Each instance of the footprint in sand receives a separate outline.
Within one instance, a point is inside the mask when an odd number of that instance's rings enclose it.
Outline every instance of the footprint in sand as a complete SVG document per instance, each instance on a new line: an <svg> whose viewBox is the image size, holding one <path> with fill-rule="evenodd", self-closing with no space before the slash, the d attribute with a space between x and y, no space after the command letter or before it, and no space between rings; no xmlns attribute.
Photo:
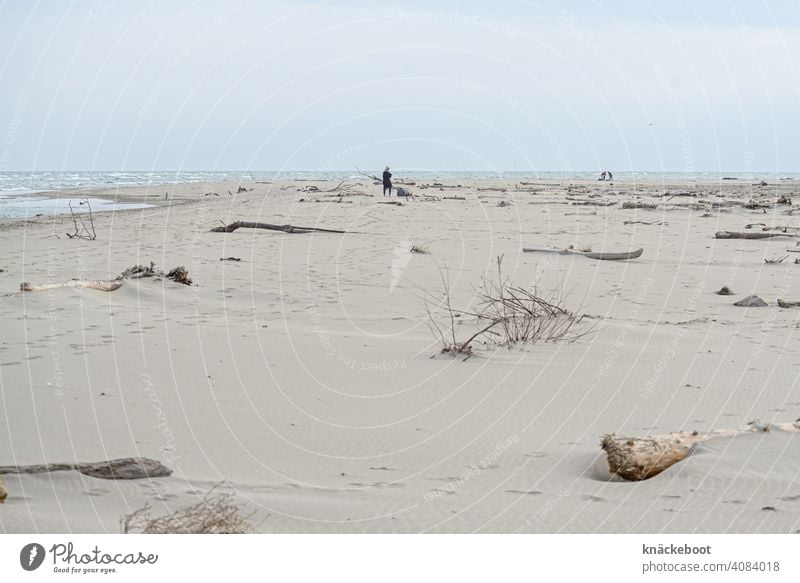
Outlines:
<svg viewBox="0 0 800 583"><path fill-rule="evenodd" d="M109 490L102 488L94 488L86 491L85 494L89 496L95 497L104 495L110 493L110 490Z"/></svg>

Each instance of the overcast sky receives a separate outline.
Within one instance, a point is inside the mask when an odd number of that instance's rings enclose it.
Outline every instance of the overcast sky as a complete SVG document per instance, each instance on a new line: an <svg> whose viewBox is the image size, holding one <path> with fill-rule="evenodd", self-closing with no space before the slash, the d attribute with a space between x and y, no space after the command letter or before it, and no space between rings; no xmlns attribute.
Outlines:
<svg viewBox="0 0 800 583"><path fill-rule="evenodd" d="M559 1L366 2L356 1L224 1L0 0L0 170L298 169L409 168L441 170L531 170L800 171L797 152L800 129L800 2L754 1L597 2Z"/></svg>

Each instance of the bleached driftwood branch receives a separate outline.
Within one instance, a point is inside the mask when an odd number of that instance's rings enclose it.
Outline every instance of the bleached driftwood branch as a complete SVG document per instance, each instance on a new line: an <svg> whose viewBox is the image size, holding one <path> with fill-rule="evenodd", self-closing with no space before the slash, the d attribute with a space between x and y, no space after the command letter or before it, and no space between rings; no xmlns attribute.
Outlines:
<svg viewBox="0 0 800 583"><path fill-rule="evenodd" d="M639 437L619 436L615 434L604 434L601 446L606 453L610 472L630 481L638 481L647 479L657 475L688 456L696 444L723 437L734 437L745 433L775 431L800 432L800 420L791 423L765 424L753 421L739 429L727 430L718 430L706 433L696 432L674 432L666 435Z"/></svg>
<svg viewBox="0 0 800 583"><path fill-rule="evenodd" d="M780 232L776 233L772 232L746 232L720 231L715 234L715 239L768 239L778 237L798 237L800 235L796 234Z"/></svg>
<svg viewBox="0 0 800 583"><path fill-rule="evenodd" d="M118 290L123 284L126 279L138 279L152 277L164 278L189 286L193 283L187 271L183 266L179 266L166 273L158 268L152 261L149 266L137 265L128 268L113 280L81 280L75 279L63 282L40 284L33 284L29 282L23 282L20 287L20 292L35 292L68 287L82 287L100 291L111 292Z"/></svg>
<svg viewBox="0 0 800 583"><path fill-rule="evenodd" d="M0 466L0 474L25 474L48 473L58 471L76 470L81 473L92 477L106 479L134 479L160 477L172 475L172 470L155 460L147 458L121 458L101 462L79 463L59 463L23 466Z"/></svg>
<svg viewBox="0 0 800 583"><path fill-rule="evenodd" d="M289 233L300 234L314 232L322 232L343 234L347 231L308 227L300 227L287 224L283 225L255 222L237 221L228 225L212 228L210 232L217 232L228 233L233 232L240 228L250 228L271 230Z"/></svg>
<svg viewBox="0 0 800 583"><path fill-rule="evenodd" d="M523 248L523 252L538 252L545 253L568 254L581 255L591 259L602 260L625 260L638 258L644 253L642 248L626 252L597 252L578 250L570 247L565 249L551 248Z"/></svg>
<svg viewBox="0 0 800 583"><path fill-rule="evenodd" d="M123 285L123 281L119 280L106 280L108 281L98 280L91 281L83 280L71 280L66 282L50 283L36 285L29 282L23 282L20 287L20 291L28 292L33 291L43 291L60 288L71 287L80 287L94 289L100 291L110 292L115 291Z"/></svg>

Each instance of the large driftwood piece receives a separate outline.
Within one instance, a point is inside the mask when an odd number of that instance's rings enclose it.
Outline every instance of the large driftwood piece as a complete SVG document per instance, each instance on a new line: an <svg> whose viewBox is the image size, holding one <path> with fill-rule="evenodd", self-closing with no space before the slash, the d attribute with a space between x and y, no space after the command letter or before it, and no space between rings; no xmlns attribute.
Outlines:
<svg viewBox="0 0 800 583"><path fill-rule="evenodd" d="M746 232L720 231L715 234L715 239L766 239L778 237L798 237L798 234L785 233L781 232L777 233L771 232Z"/></svg>
<svg viewBox="0 0 800 583"><path fill-rule="evenodd" d="M172 470L159 462L148 458L121 458L101 462L81 463L61 463L21 466L0 466L0 474L32 474L76 470L82 474L101 479L135 479L161 477L172 475Z"/></svg>
<svg viewBox="0 0 800 583"><path fill-rule="evenodd" d="M218 232L229 233L241 228L247 228L262 229L278 231L289 233L299 234L315 232L322 232L343 234L347 231L308 227L300 227L287 224L283 225L255 222L237 221L228 225L212 228L210 232Z"/></svg>
<svg viewBox="0 0 800 583"><path fill-rule="evenodd" d="M593 206L606 207L616 205L616 201L603 201L583 200L579 200L571 202L572 205L585 206ZM572 199L567 198L568 201Z"/></svg>
<svg viewBox="0 0 800 583"><path fill-rule="evenodd" d="M627 210L630 209L637 209L654 210L658 208L658 205L649 203L645 203L634 201L627 201L623 203L622 208Z"/></svg>
<svg viewBox="0 0 800 583"><path fill-rule="evenodd" d="M694 432L674 432L666 435L639 437L619 436L615 434L604 434L601 445L606 454L610 472L630 481L641 481L657 475L688 456L695 445L715 438L732 437L746 433L776 430L791 432L800 432L800 420L793 423L766 424L751 422L741 429L731 430L718 430L706 433Z"/></svg>
<svg viewBox="0 0 800 583"><path fill-rule="evenodd" d="M563 249L553 248L523 248L523 252L532 252L551 253L571 255L580 255L597 260L625 260L638 258L644 253L642 248L626 252L600 252L582 251L570 248Z"/></svg>
<svg viewBox="0 0 800 583"><path fill-rule="evenodd" d="M20 287L20 291L26 292L35 291L44 291L54 289L69 287L80 287L98 290L99 291L111 292L117 290L123 285L123 281L117 280L110 280L106 281L100 280L91 281L83 280L71 280L66 282L50 283L36 285L29 282L23 282Z"/></svg>
<svg viewBox="0 0 800 583"><path fill-rule="evenodd" d="M784 300L778 297L777 302L779 307L784 308L800 307L800 301L794 301Z"/></svg>
<svg viewBox="0 0 800 583"><path fill-rule="evenodd" d="M189 276L188 271L183 266L179 266L167 272L158 269L154 262L150 262L149 266L139 265L135 265L125 269L116 280L151 278L166 278L181 284L191 286L193 282Z"/></svg>
<svg viewBox="0 0 800 583"><path fill-rule="evenodd" d="M111 292L118 290L123 284L125 279L138 279L151 277L164 278L186 285L192 285L192 281L187 271L183 266L179 266L167 272L158 269L152 261L149 266L137 265L128 268L113 280L98 280L92 281L76 279L64 282L40 284L33 284L29 282L23 282L20 287L20 292L44 291L61 288L78 287L93 289L100 291Z"/></svg>

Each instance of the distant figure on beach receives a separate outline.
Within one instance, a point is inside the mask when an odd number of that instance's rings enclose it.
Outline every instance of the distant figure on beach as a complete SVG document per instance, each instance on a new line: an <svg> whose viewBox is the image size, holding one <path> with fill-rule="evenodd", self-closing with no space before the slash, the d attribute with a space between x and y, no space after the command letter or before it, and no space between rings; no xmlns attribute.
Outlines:
<svg viewBox="0 0 800 583"><path fill-rule="evenodd" d="M609 181L613 180L613 176L611 172L609 171L607 171L607 180Z"/></svg>
<svg viewBox="0 0 800 583"><path fill-rule="evenodd" d="M603 181L605 181L607 177L607 171L603 170L605 171L602 171L598 180Z"/></svg>
<svg viewBox="0 0 800 583"><path fill-rule="evenodd" d="M384 171L382 181L383 179L383 193L385 197L388 189L389 196L393 195L392 194L392 184L391 179L392 175L390 172L389 166L386 166Z"/></svg>

